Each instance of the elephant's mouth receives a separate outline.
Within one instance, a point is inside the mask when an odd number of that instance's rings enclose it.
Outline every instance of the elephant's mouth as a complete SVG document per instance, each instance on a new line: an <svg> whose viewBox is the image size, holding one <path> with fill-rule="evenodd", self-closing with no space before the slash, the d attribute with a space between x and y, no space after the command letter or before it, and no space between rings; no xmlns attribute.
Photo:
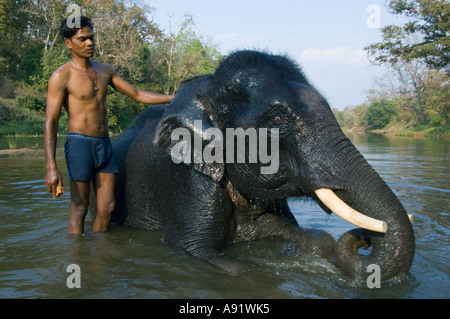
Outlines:
<svg viewBox="0 0 450 319"><path fill-rule="evenodd" d="M322 203L325 206L337 215L343 219L359 227L369 230L382 233L386 233L388 228L387 223L384 221L375 219L367 216L357 211L349 206L343 201L330 189L322 188L315 191L316 196ZM413 215L408 215L411 222L413 221Z"/></svg>

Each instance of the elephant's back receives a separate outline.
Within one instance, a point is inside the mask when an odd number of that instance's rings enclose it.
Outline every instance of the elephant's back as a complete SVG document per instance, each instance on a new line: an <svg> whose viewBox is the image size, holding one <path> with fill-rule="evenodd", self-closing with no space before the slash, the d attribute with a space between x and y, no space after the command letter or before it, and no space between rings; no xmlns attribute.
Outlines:
<svg viewBox="0 0 450 319"><path fill-rule="evenodd" d="M157 122L159 121L166 108L164 105L156 105L148 108L138 116L136 118L132 123L129 128L124 131L120 134L112 139L113 148L117 158L120 162L120 157L126 155L130 146L131 146L135 139L146 125Z"/></svg>
<svg viewBox="0 0 450 319"><path fill-rule="evenodd" d="M152 146L152 139L149 135L147 139L144 136L153 130L156 126L165 110L166 106L162 105L156 105L150 107L140 114L133 122L128 129L112 139L113 149L115 158L119 167L119 172L117 179L115 192L116 204L116 208L111 221L124 224L130 210L129 203L131 202L127 195L130 191L126 185L134 182L138 185L142 183L142 179L134 174L137 169L133 169L129 172L127 169L127 158L136 158L138 162L143 162L144 158L138 158L143 157L144 152L139 151L140 144L146 144L148 148ZM143 139L148 141L143 143ZM139 146L135 146L136 142Z"/></svg>

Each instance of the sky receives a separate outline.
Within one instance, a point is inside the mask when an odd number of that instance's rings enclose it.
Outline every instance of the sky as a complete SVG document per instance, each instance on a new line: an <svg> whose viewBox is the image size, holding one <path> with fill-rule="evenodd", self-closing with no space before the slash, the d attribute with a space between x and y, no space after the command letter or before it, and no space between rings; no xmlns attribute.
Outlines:
<svg viewBox="0 0 450 319"><path fill-rule="evenodd" d="M399 17L388 12L387 0L220 0L142 0L153 8L152 20L166 32L177 30L187 13L191 14L195 23L196 34L216 45L219 51L225 55L238 49L250 49L265 50L273 54L285 54L298 61L311 84L328 100L331 108L342 110L348 106L355 106L366 102L366 91L371 88L375 77L382 77L386 75L386 71L383 67L371 65L364 47L372 43L381 41L382 35L380 28L392 24L401 24L405 22Z"/></svg>

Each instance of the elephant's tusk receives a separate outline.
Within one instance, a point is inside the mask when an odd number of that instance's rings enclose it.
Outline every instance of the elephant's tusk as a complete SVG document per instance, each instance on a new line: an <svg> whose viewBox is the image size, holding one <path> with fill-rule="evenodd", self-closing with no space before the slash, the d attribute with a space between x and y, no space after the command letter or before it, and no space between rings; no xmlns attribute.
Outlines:
<svg viewBox="0 0 450 319"><path fill-rule="evenodd" d="M350 207L337 196L332 190L328 189L319 189L314 192L324 205L325 205L336 214L345 220L357 226L370 230L383 233L387 233L387 223L364 215Z"/></svg>

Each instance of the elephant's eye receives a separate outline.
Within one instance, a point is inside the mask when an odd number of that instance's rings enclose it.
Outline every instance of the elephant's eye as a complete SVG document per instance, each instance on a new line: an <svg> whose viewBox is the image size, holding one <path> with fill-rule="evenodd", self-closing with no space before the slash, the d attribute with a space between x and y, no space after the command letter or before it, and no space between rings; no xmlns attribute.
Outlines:
<svg viewBox="0 0 450 319"><path fill-rule="evenodd" d="M273 120L275 123L279 123L281 120L282 119L278 116L275 116Z"/></svg>

